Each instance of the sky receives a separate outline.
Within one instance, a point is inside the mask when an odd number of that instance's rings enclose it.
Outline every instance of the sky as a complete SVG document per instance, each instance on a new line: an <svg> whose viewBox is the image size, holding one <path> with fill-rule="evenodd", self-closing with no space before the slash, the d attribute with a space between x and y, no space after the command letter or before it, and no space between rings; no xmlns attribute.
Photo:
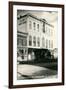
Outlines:
<svg viewBox="0 0 66 90"><path fill-rule="evenodd" d="M40 19L40 18L48 20L46 21L48 22L54 26L54 37L53 35L54 41L54 48L57 48L58 47L57 36L58 38L57 33L57 28L58 16L58 12L54 11L40 11L32 10L34 11L30 10L18 10L17 13L18 17L21 15L26 15L24 14L30 13Z"/></svg>
<svg viewBox="0 0 66 90"><path fill-rule="evenodd" d="M32 10L18 10L17 14L19 15L19 14L24 15L28 13L30 13L38 17L39 19L40 17L46 19L48 22L54 22L55 20L57 20L57 12L56 11L50 11L48 12L48 11L34 11L34 10L33 11ZM50 16L48 17L48 16ZM49 17L51 17L49 18Z"/></svg>

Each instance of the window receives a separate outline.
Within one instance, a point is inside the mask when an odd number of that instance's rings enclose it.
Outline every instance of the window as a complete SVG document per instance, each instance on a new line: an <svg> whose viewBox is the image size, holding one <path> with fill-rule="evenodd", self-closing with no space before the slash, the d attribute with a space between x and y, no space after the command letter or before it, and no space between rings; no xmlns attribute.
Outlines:
<svg viewBox="0 0 66 90"><path fill-rule="evenodd" d="M39 48L40 44L40 38L38 36L37 41L37 45Z"/></svg>
<svg viewBox="0 0 66 90"><path fill-rule="evenodd" d="M24 46L24 40L23 39L21 40L22 46Z"/></svg>
<svg viewBox="0 0 66 90"><path fill-rule="evenodd" d="M43 31L45 34L45 23L43 23Z"/></svg>
<svg viewBox="0 0 66 90"><path fill-rule="evenodd" d="M46 48L48 48L48 40L46 38Z"/></svg>
<svg viewBox="0 0 66 90"><path fill-rule="evenodd" d="M29 36L29 46L33 45L32 44L32 36Z"/></svg>
<svg viewBox="0 0 66 90"><path fill-rule="evenodd" d="M33 45L36 46L36 37L34 35L33 40Z"/></svg>
<svg viewBox="0 0 66 90"><path fill-rule="evenodd" d="M27 40L28 39L24 38L22 39L23 45L23 46L27 46Z"/></svg>
<svg viewBox="0 0 66 90"><path fill-rule="evenodd" d="M29 21L29 29L33 28L32 27L32 23L33 22Z"/></svg>
<svg viewBox="0 0 66 90"><path fill-rule="evenodd" d="M36 23L34 21L33 25L35 31L36 28Z"/></svg>
<svg viewBox="0 0 66 90"><path fill-rule="evenodd" d="M42 46L45 47L45 40L43 36L42 41Z"/></svg>
<svg viewBox="0 0 66 90"><path fill-rule="evenodd" d="M39 24L37 24L37 29L39 32Z"/></svg>
<svg viewBox="0 0 66 90"><path fill-rule="evenodd" d="M27 38L23 37L22 38L21 36L17 38L17 45L22 46L27 46Z"/></svg>
<svg viewBox="0 0 66 90"><path fill-rule="evenodd" d="M22 39L19 38L19 45L22 46Z"/></svg>

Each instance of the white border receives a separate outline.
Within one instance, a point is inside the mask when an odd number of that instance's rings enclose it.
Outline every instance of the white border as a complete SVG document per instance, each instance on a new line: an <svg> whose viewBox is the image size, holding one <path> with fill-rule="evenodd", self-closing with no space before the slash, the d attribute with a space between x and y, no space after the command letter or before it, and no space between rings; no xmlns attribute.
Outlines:
<svg viewBox="0 0 66 90"><path fill-rule="evenodd" d="M16 5L18 6L14 5L13 6L13 85L23 85L30 84L45 83L56 83L54 82L58 83L56 82L62 82L62 43L61 45L62 41L62 17L61 19L62 15L61 17L62 13L62 9L61 8L57 8L45 7L41 7L29 6L25 6L21 5L23 6ZM17 9L26 10L37 10L52 11L58 11L58 78L52 79L54 78L50 79L46 79L48 78L44 79L39 79L35 80L37 79L31 80L17 80Z"/></svg>

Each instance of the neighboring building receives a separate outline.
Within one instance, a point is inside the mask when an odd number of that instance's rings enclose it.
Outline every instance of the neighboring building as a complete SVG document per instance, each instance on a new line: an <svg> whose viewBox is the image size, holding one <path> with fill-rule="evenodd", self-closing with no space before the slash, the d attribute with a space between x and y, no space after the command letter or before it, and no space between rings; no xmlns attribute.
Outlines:
<svg viewBox="0 0 66 90"><path fill-rule="evenodd" d="M58 50L59 49L55 48L51 51L51 55L52 55L54 59L58 59Z"/></svg>
<svg viewBox="0 0 66 90"><path fill-rule="evenodd" d="M33 15L29 13L27 14L22 16L20 15L21 16L17 18L17 46L18 52L21 56L23 61L32 60L34 60L35 59L39 49L39 53L41 49L43 50L48 49L49 50L53 50L53 40L52 35L53 37L53 29L55 28L44 19L40 19Z"/></svg>

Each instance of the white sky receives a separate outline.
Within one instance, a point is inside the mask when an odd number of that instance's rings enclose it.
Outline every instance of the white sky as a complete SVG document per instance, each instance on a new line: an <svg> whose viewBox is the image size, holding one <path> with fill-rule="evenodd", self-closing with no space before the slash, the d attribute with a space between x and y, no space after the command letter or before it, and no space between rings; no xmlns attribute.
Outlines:
<svg viewBox="0 0 66 90"><path fill-rule="evenodd" d="M53 11L52 12L48 11L50 12L46 11L36 11L32 10L34 11L30 10L20 10L17 12L19 16L19 14L23 15L29 13L30 13L38 17L39 18L43 18L50 22L52 22L56 20L57 20L57 12Z"/></svg>

